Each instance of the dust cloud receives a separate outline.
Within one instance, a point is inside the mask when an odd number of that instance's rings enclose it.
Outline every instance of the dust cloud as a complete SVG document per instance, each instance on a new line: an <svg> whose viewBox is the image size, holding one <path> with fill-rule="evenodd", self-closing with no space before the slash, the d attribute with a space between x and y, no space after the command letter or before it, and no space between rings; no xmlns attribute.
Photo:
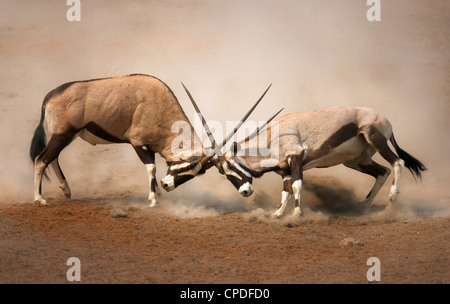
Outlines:
<svg viewBox="0 0 450 304"><path fill-rule="evenodd" d="M181 80L187 85L207 119L222 122L238 120L269 84L274 84L251 118L256 121L265 120L283 106L285 113L315 109L334 105L367 106L378 110L390 119L399 145L424 163L428 168L421 183L416 183L407 170L403 173L398 210L402 216L449 216L449 167L450 67L448 59L450 44L450 3L445 0L427 2L416 0L382 1L381 22L368 22L366 1L343 0L335 1L255 1L210 1L200 0L178 1L82 1L81 22L69 22L66 18L67 7L64 2L46 1L3 0L0 5L0 118L1 138L0 203L32 202L33 168L27 152L33 132L39 121L41 103L46 93L62 83L77 80L141 73L153 75L163 80L174 92L188 116L193 122L194 112L181 86ZM145 169L129 145L92 146L78 139L61 153L60 163L72 189L73 198L112 197L129 193L146 201L148 182ZM162 192L161 203L168 212L180 217L213 216L230 212L244 212L249 220L265 218L268 212L276 208L280 199L281 179L272 172L255 181L255 194L249 198L241 198L232 185L212 170L169 193ZM320 221L337 214L362 214L382 210L387 205L389 186L385 185L370 210L361 210L356 202L366 195L374 181L370 178L340 166L332 169L314 169L305 173L305 219ZM52 182L43 184L44 197L57 199L64 198L52 173ZM166 168L164 159L157 157L158 179L164 176ZM387 165L377 154L374 160Z"/></svg>

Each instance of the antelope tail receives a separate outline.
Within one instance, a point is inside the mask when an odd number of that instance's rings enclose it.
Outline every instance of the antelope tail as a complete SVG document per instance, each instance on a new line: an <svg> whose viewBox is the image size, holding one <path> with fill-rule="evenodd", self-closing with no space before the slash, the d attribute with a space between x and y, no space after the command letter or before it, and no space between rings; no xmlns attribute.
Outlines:
<svg viewBox="0 0 450 304"><path fill-rule="evenodd" d="M30 150L30 157L33 163L37 157L37 156L41 154L42 152L46 147L46 136L44 126L45 110L45 106L42 107L40 123L39 124L35 130L31 143ZM48 179L48 175L44 172L44 176Z"/></svg>
<svg viewBox="0 0 450 304"><path fill-rule="evenodd" d="M399 147L399 146L395 140L393 133L391 134L390 140L398 155L401 159L405 161L405 165L410 171L415 179L418 178L420 181L421 177L421 171L423 171L427 170L427 169L422 162L415 158Z"/></svg>

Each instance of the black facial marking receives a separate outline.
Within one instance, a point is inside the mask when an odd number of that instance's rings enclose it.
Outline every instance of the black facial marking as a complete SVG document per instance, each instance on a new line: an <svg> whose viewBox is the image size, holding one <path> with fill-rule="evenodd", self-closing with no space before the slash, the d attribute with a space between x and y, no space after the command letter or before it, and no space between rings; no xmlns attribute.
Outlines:
<svg viewBox="0 0 450 304"><path fill-rule="evenodd" d="M252 178L250 178L246 175L240 170L236 169L231 162L227 161L227 162L229 169L242 178L240 179L236 177L237 176L225 174L228 180L233 184L235 188L239 190L240 187L247 182L252 183ZM245 170L251 174L249 170L244 166L240 165L244 170Z"/></svg>
<svg viewBox="0 0 450 304"><path fill-rule="evenodd" d="M195 176L191 175L187 174L188 175L183 175L179 176L175 175L174 178L174 186L177 187L182 184L188 181L194 177Z"/></svg>
<svg viewBox="0 0 450 304"><path fill-rule="evenodd" d="M227 179L231 182L236 189L239 190L239 189L244 183L243 181L234 176L228 175L226 175Z"/></svg>

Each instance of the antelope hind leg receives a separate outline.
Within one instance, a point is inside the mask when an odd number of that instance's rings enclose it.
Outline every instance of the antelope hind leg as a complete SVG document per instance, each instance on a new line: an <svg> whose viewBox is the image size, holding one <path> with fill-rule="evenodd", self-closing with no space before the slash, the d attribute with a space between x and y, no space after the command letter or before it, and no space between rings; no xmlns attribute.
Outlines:
<svg viewBox="0 0 450 304"><path fill-rule="evenodd" d="M52 167L60 183L59 186L60 188L63 192L66 198L70 199L71 197L71 191L67 181L63 173L59 164L58 158L56 158L51 164Z"/></svg>

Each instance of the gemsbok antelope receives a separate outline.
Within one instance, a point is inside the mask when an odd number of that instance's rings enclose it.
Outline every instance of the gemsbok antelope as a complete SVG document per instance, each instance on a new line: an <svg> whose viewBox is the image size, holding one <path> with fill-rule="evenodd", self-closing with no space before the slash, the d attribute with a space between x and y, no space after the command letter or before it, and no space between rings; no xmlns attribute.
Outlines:
<svg viewBox="0 0 450 304"><path fill-rule="evenodd" d="M165 158L168 166L167 175L160 182L165 191L170 191L196 176L202 174L212 165L211 160L215 154L207 154L173 92L160 80L152 76L140 74L133 74L126 76L70 82L62 85L49 92L44 99L41 111L41 117L31 142L30 156L34 163L34 202L45 206L46 202L42 196L42 180L46 169L50 164L60 182L60 187L67 198L71 198L71 191L58 162L59 153L78 136L90 144L128 143L132 145L141 161L146 165L149 177L149 194L148 198L151 208L157 205L156 194L159 190L156 179L155 151ZM191 132L178 132L181 127L188 127ZM184 145L173 145L173 141L191 144ZM257 106L263 95L252 108L249 113Z"/></svg>
<svg viewBox="0 0 450 304"><path fill-rule="evenodd" d="M372 157L377 151L394 168L394 175L389 197L391 203L395 202L399 193L399 186L402 169L405 165L409 169L415 178L421 178L421 174L426 168L421 162L400 148L394 137L391 123L383 116L371 108L354 107L333 107L313 111L292 113L280 117L269 124L252 138L248 137L240 143L234 143L233 151L229 151L218 159L216 166L219 170L239 191L244 197L253 194L252 177L261 177L264 173L272 171L282 175L283 187L280 206L271 216L275 218L282 216L289 200L293 194L295 201L294 215L302 215L301 195L303 179L303 171L313 168L325 168L341 164L372 176L376 179L373 187L361 203L369 206L385 182L391 170L373 161ZM271 151L263 155L259 152L262 145ZM397 153L397 155L388 147L388 139ZM268 144L267 139L272 139Z"/></svg>

